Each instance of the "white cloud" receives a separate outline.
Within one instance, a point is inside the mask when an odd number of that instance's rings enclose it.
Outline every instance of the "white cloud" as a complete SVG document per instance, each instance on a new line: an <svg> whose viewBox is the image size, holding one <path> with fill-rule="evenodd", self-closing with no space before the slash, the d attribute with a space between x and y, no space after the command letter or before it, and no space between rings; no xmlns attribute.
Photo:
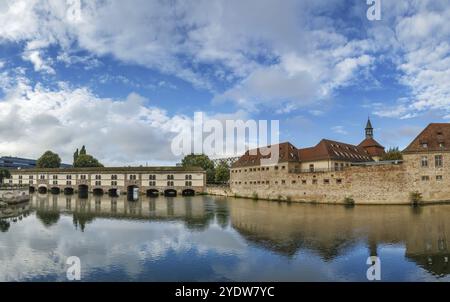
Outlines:
<svg viewBox="0 0 450 302"><path fill-rule="evenodd" d="M334 132L338 134L345 135L349 134L348 133L345 129L344 126L337 125L339 126L334 126L330 129Z"/></svg>
<svg viewBox="0 0 450 302"><path fill-rule="evenodd" d="M83 60L74 54L78 49L90 51L89 57L111 55L120 61L146 66L183 79L196 86L208 89L216 95L215 100L227 100L249 110L265 106L275 107L278 112L288 112L300 107L314 105L330 97L341 87L360 84L373 66L389 58L397 68L399 82L410 88L409 101L387 111L400 113L391 117L414 116L430 110L441 110L448 116L450 105L449 89L450 71L449 44L450 30L447 24L450 17L450 8L447 1L383 1L382 22L373 22L358 29L358 35L352 34L354 24L346 24L346 20L335 16L336 10L342 8L340 1L306 1L284 0L283 5L271 0L235 1L204 0L194 1L148 1L144 0L122 1L83 1L79 15L76 10L78 1L5 0L0 2L0 41L26 42L22 58L33 63L35 71L53 73L53 62L46 54L46 47L57 44L62 48L57 60L69 64L76 63L95 64L95 60ZM354 2L348 13L365 22L365 3Z"/></svg>
<svg viewBox="0 0 450 302"><path fill-rule="evenodd" d="M177 160L170 151L170 141L183 127L190 126L190 119L183 116L170 116L163 110L148 105L149 100L133 93L123 100L99 98L86 88L72 88L61 82L59 89L51 90L46 88L39 84L33 87L27 83L21 82L6 92L4 99L0 103L0 138L2 142L0 149L0 153L4 155L9 154L25 156L36 158L46 150L51 149L59 153L65 162L71 162L72 152L82 145L86 145L89 151L106 164L110 165L135 164L144 164L149 160L149 164L172 163Z"/></svg>

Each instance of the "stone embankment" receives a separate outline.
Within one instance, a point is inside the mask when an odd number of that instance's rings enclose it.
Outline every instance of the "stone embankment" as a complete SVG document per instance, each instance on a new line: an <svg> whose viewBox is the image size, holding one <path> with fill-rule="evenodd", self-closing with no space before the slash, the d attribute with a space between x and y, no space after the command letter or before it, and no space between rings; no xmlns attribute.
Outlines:
<svg viewBox="0 0 450 302"><path fill-rule="evenodd" d="M8 205L9 204L16 204L24 202L29 201L30 197L29 193L27 189L7 188L1 188L0 191L0 207L3 207Z"/></svg>

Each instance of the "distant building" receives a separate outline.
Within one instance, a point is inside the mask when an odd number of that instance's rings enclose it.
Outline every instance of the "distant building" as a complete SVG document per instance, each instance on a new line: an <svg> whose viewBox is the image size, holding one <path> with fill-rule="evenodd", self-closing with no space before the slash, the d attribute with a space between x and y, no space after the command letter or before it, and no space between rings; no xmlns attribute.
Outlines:
<svg viewBox="0 0 450 302"><path fill-rule="evenodd" d="M0 168L17 169L26 169L35 168L37 160L23 158L7 156L2 156L4 157L0 157ZM61 168L69 168L73 166L66 164L61 164Z"/></svg>

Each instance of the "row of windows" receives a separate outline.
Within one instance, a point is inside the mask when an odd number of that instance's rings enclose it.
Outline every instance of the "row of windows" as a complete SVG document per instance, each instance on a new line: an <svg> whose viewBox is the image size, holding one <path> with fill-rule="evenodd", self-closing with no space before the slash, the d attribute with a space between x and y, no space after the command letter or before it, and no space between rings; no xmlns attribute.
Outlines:
<svg viewBox="0 0 450 302"><path fill-rule="evenodd" d="M96 186L101 186L102 184L103 183L99 180L95 181L95 183ZM156 181L149 181L149 186L156 186ZM192 186L192 181L185 181L185 186ZM117 181L111 181L111 186L117 186ZM173 186L174 184L174 182L172 181L168 181L167 184L169 186ZM67 180L66 183L66 185L72 185L72 181L71 180ZM58 180L53 180L52 184L54 185L58 185ZM20 178L18 184L22 184L23 182ZM29 184L33 184L33 180L29 181ZM9 183L12 184L12 180L9 180Z"/></svg>
<svg viewBox="0 0 450 302"><path fill-rule="evenodd" d="M429 181L430 179L431 178L427 175L425 175L421 177L421 180L424 181ZM435 177L436 181L441 181L443 180L443 176L441 175L436 175Z"/></svg>
<svg viewBox="0 0 450 302"><path fill-rule="evenodd" d="M129 175L129 180L137 180L137 175ZM118 179L118 175L111 175L111 180L116 180ZM95 175L95 179L97 180L101 180L102 179L102 175ZM152 180L156 180L156 175L149 175L149 179ZM167 175L167 179L169 180L173 180L174 179L174 175ZM185 179L188 180L192 180L192 175L185 175ZM82 180L86 180L88 176L84 175L80 175L80 179ZM40 175L39 179L41 180L45 180L47 176L43 175ZM52 175L52 179L54 180L58 180L58 175ZM72 180L72 175L66 175L66 179L68 180ZM23 179L23 175L19 175L19 180ZM33 175L29 175L29 179L31 180L33 179Z"/></svg>
<svg viewBox="0 0 450 302"><path fill-rule="evenodd" d="M249 168L248 170L249 172L264 171L268 171L271 169L268 167L260 167L256 168ZM242 171L242 169L237 169L235 170L231 170L231 173L241 173ZM279 166L274 166L274 170L279 170ZM281 169L283 170L287 167L285 166L281 166ZM244 169L243 171L244 173L247 172L247 169Z"/></svg>
<svg viewBox="0 0 450 302"><path fill-rule="evenodd" d="M443 167L443 159L442 155L435 155L434 159L435 161L435 167ZM428 157L426 156L422 156L421 159L421 166L424 167L428 167Z"/></svg>
<svg viewBox="0 0 450 302"><path fill-rule="evenodd" d="M239 185L243 184L247 185L247 183L253 185L260 184L265 185L263 184L269 185L270 183L269 179L264 181L248 181L250 182L235 181L234 184ZM304 185L308 184L308 181L304 179L298 182L298 183ZM330 179L323 179L323 184L331 184ZM319 184L318 179L312 179L311 182L311 184ZM336 184L342 184L342 179L335 179ZM292 179L291 184L297 184L297 180L293 180ZM286 184L286 182L285 180L281 180L281 184ZM280 183L277 181L272 182L276 185Z"/></svg>

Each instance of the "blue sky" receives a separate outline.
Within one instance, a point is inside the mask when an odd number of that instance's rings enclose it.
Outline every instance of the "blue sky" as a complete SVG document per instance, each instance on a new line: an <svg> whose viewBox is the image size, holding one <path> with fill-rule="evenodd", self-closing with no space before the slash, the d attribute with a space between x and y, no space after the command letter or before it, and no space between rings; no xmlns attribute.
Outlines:
<svg viewBox="0 0 450 302"><path fill-rule="evenodd" d="M450 3L446 1L407 1L381 0L381 21L369 21L366 16L368 6L365 0L341 1L250 0L242 1L199 0L195 1L90 1L0 0L0 155L36 157L49 148L60 153L64 161L70 162L73 150L83 144L104 163L111 165L134 164L173 164L179 160L170 151L170 141L182 128L189 127L195 111L202 111L211 119L255 119L280 120L280 141L290 141L300 148L315 145L322 137L357 144L363 139L363 129L369 114L375 128L375 138L386 147L395 146L404 147L429 122L448 122L450 118Z"/></svg>

